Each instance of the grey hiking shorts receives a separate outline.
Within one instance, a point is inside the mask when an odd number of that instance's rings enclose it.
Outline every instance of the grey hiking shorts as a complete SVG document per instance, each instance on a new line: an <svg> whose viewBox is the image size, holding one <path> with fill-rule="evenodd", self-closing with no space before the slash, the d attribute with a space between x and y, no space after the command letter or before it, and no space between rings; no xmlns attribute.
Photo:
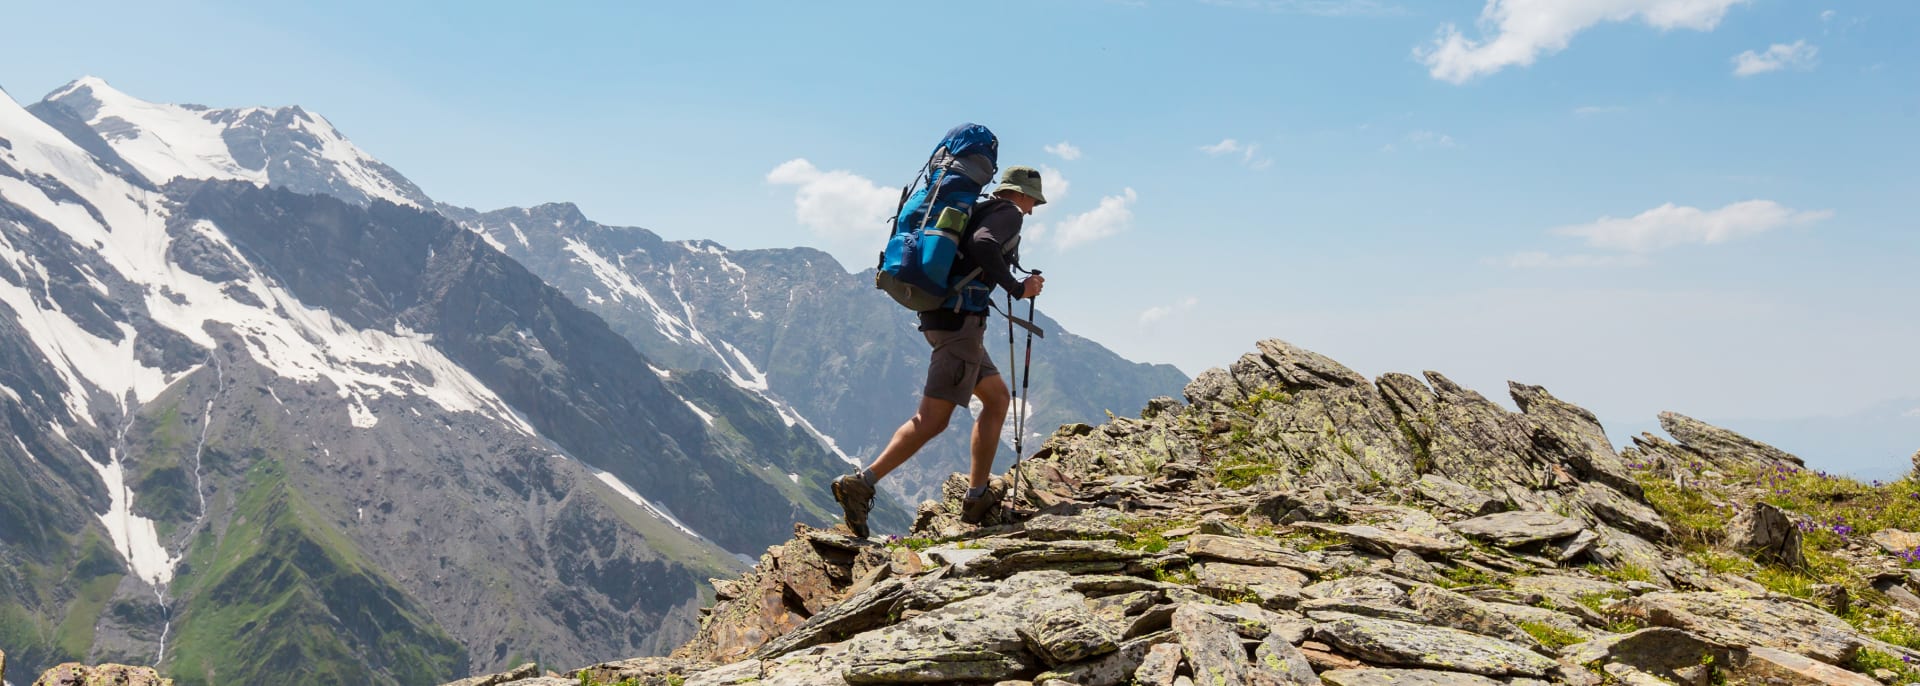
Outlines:
<svg viewBox="0 0 1920 686"><path fill-rule="evenodd" d="M923 393L927 396L963 406L969 405L974 387L979 381L1000 374L984 346L985 317L968 316L960 329L952 331L923 331L924 336L932 347L931 360Z"/></svg>

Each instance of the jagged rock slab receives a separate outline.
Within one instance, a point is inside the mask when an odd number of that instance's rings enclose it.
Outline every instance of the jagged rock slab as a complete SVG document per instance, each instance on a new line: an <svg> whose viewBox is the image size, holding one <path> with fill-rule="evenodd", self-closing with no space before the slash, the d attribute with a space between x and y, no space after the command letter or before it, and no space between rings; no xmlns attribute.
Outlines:
<svg viewBox="0 0 1920 686"><path fill-rule="evenodd" d="M1560 400L1538 386L1509 382L1510 396L1536 430L1535 442L1565 457L1568 464L1579 477L1611 486L1634 498L1644 498L1642 490L1624 461L1615 451L1602 426L1590 411Z"/></svg>
<svg viewBox="0 0 1920 686"><path fill-rule="evenodd" d="M1362 598L1320 598L1301 602L1295 609L1317 622L1331 621L1346 616L1370 617L1417 623L1429 623L1430 618L1421 612L1378 600Z"/></svg>
<svg viewBox="0 0 1920 686"><path fill-rule="evenodd" d="M1399 666L1430 667L1493 676L1542 676L1555 667L1554 662L1511 643L1455 629L1372 618L1350 617L1318 625L1315 629L1315 637L1336 647L1345 653L1373 663Z"/></svg>
<svg viewBox="0 0 1920 686"><path fill-rule="evenodd" d="M1608 485L1597 483L1582 483L1576 493L1575 502L1600 520L1640 536L1655 540L1665 540L1672 535L1671 529L1655 510L1628 493L1641 493L1640 489L1624 492Z"/></svg>
<svg viewBox="0 0 1920 686"><path fill-rule="evenodd" d="M1222 562L1202 562L1191 565L1199 588L1208 592L1237 593L1252 593L1259 599L1262 606L1271 609L1290 609L1302 598L1302 587L1309 581L1303 573L1284 567L1255 566Z"/></svg>
<svg viewBox="0 0 1920 686"><path fill-rule="evenodd" d="M1805 565L1801 533L1787 514L1776 506L1763 502L1755 502L1739 511L1727 525L1727 545L1735 550L1753 556L1757 562L1777 564L1799 569Z"/></svg>
<svg viewBox="0 0 1920 686"><path fill-rule="evenodd" d="M1041 541L1074 540L1103 540L1125 541L1131 538L1126 532L1098 518L1086 516L1041 515L1025 522L1023 528L1029 539Z"/></svg>
<svg viewBox="0 0 1920 686"><path fill-rule="evenodd" d="M1173 630L1178 634L1187 663L1198 682L1209 684L1244 684L1249 682L1250 665L1239 637L1229 624L1193 605L1186 605L1177 609L1173 618Z"/></svg>
<svg viewBox="0 0 1920 686"><path fill-rule="evenodd" d="M1502 682L1478 675L1465 673L1407 669L1341 669L1324 672L1318 675L1327 686L1504 686Z"/></svg>
<svg viewBox="0 0 1920 686"><path fill-rule="evenodd" d="M1268 635L1255 650L1253 665L1249 681L1254 684L1277 686L1320 686L1323 682L1315 673L1307 656L1290 641L1277 633Z"/></svg>
<svg viewBox="0 0 1920 686"><path fill-rule="evenodd" d="M1728 646L1713 642L1685 631L1663 627L1653 627L1622 635L1613 635L1566 647L1561 654L1567 663L1578 665L1621 665L1664 679L1683 682L1686 676L1677 672L1696 668L1703 664L1728 665L1732 654Z"/></svg>
<svg viewBox="0 0 1920 686"><path fill-rule="evenodd" d="M1406 604L1406 591L1398 584L1378 576L1362 575L1345 577L1317 583L1303 588L1303 593L1310 598L1317 599L1341 598L1348 599L1375 599L1391 604L1402 605Z"/></svg>
<svg viewBox="0 0 1920 686"><path fill-rule="evenodd" d="M1298 552L1273 543L1251 539L1228 537L1206 534L1196 534L1188 539L1186 552L1190 557L1215 559L1250 565L1286 567L1310 575L1322 574L1330 569L1326 564L1311 559Z"/></svg>
<svg viewBox="0 0 1920 686"><path fill-rule="evenodd" d="M1459 483L1438 474L1429 473L1423 475L1413 484L1413 488L1422 496L1443 506L1473 517L1491 514L1500 510L1505 505L1498 500L1476 489Z"/></svg>
<svg viewBox="0 0 1920 686"><path fill-rule="evenodd" d="M1041 614L1018 629L1029 650L1051 666L1074 663L1116 650L1120 638L1118 632L1087 610L1084 604L1074 603Z"/></svg>
<svg viewBox="0 0 1920 686"><path fill-rule="evenodd" d="M1172 629L1143 636L1123 643L1118 650L1089 661L1043 673L1034 679L1037 684L1053 678L1082 686L1117 686L1127 683L1138 671L1151 650L1160 645L1170 645L1176 650L1180 649L1177 635Z"/></svg>
<svg viewBox="0 0 1920 686"><path fill-rule="evenodd" d="M1453 529L1464 535L1487 540L1504 547L1515 547L1572 536L1587 528L1581 522L1550 512L1523 511L1497 513L1463 521L1452 525Z"/></svg>
<svg viewBox="0 0 1920 686"><path fill-rule="evenodd" d="M1414 588L1408 593L1409 600L1416 609L1436 624L1501 639L1518 645L1537 648L1539 643L1530 635L1487 604L1460 594L1434 586L1422 585Z"/></svg>
<svg viewBox="0 0 1920 686"><path fill-rule="evenodd" d="M1860 634L1844 621L1830 614L1800 602L1753 597L1739 593L1691 592L1658 592L1627 599L1611 607L1610 611L1638 618L1653 626L1679 629L1709 641L1725 645L1765 646L1798 653L1831 664L1846 664L1861 647L1879 643Z"/></svg>
<svg viewBox="0 0 1920 686"><path fill-rule="evenodd" d="M1877 686L1880 682L1865 675L1839 668L1792 653L1771 648L1755 646L1745 651L1746 659L1740 663L1737 674L1753 683L1762 683L1777 686Z"/></svg>
<svg viewBox="0 0 1920 686"><path fill-rule="evenodd" d="M1020 659L1018 655L986 650L937 650L881 652L865 654L850 664L842 675L848 684L889 684L918 683L941 684L959 682L989 682L1012 678L1030 670L1034 665Z"/></svg>
<svg viewBox="0 0 1920 686"><path fill-rule="evenodd" d="M1764 468L1779 466L1804 467L1804 461L1798 457L1731 431L1672 412L1663 412L1658 416L1662 428L1683 446L1699 453L1718 463Z"/></svg>
<svg viewBox="0 0 1920 686"><path fill-rule="evenodd" d="M1370 549L1389 555L1401 550L1408 550L1421 554L1445 554L1455 552L1466 547L1466 543L1445 540L1413 533L1391 530L1369 525L1344 525L1315 522L1296 522L1293 527L1327 532L1344 536Z"/></svg>
<svg viewBox="0 0 1920 686"><path fill-rule="evenodd" d="M1132 681L1143 686L1170 686L1176 678L1177 670L1182 658L1181 645L1169 643L1152 646L1133 676Z"/></svg>

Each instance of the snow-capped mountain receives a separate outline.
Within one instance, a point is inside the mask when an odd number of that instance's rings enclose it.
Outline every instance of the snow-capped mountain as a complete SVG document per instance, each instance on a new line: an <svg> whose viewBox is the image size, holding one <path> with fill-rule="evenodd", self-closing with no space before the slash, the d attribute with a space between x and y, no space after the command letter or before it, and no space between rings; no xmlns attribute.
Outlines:
<svg viewBox="0 0 1920 686"><path fill-rule="evenodd" d="M827 524L836 509L823 487L845 464L756 393L708 371L669 371L481 238L432 212L414 186L352 146L322 119L295 108L214 110L143 103L86 78L27 110L0 96L0 413L13 432L0 446L0 613L0 646L21 673L71 658L158 664L183 684L244 683L273 661L298 661L316 683L435 683L532 655L569 662L663 650L687 636L708 576L730 572L743 554L785 538L794 521ZM900 527L906 513L890 503L877 516Z"/></svg>
<svg viewBox="0 0 1920 686"><path fill-rule="evenodd" d="M57 90L32 107L35 114L55 122L69 117L96 135L115 156L152 184L164 184L177 178L239 180L311 194L326 194L363 205L375 199L423 208L431 203L415 185L350 142L324 118L296 106L223 109L149 102L122 93L97 77L85 77Z"/></svg>

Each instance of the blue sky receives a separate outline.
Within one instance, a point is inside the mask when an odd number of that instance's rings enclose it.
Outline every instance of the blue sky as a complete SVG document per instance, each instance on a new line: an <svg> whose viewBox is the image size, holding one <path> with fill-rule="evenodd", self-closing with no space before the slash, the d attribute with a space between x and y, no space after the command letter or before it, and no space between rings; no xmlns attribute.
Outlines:
<svg viewBox="0 0 1920 686"><path fill-rule="evenodd" d="M348 136L443 201L485 209L567 200L603 223L644 226L671 238L711 238L735 248L814 245L864 269L884 238L879 218L943 130L960 121L984 122L1001 135L1004 164L1045 164L1055 201L1041 213L1025 261L1053 278L1043 306L1068 326L1138 360L1175 363L1190 373L1230 362L1262 337L1288 338L1369 373L1437 369L1503 403L1506 378L1540 384L1599 413L1617 440L1649 427L1663 408L1742 427L1875 412L1894 433L1864 448L1773 438L1819 463L1859 473L1886 474L1920 443L1920 218L1920 5L1909 1L1615 0L1409 2L1348 0L730 3L344 2L12 3L0 12L8 37L0 84L24 101L90 73L139 98L220 106L298 104L325 115Z"/></svg>

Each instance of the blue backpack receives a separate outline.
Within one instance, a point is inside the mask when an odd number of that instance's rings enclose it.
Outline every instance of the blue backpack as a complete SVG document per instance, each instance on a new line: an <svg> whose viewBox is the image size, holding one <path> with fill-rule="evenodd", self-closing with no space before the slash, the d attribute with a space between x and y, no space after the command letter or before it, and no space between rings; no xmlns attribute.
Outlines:
<svg viewBox="0 0 1920 686"><path fill-rule="evenodd" d="M962 279L951 273L973 208L984 187L997 171L997 137L984 126L968 123L952 128L942 139L913 183L904 187L885 250L881 255L874 284L902 305L914 311L929 311L942 306Z"/></svg>

